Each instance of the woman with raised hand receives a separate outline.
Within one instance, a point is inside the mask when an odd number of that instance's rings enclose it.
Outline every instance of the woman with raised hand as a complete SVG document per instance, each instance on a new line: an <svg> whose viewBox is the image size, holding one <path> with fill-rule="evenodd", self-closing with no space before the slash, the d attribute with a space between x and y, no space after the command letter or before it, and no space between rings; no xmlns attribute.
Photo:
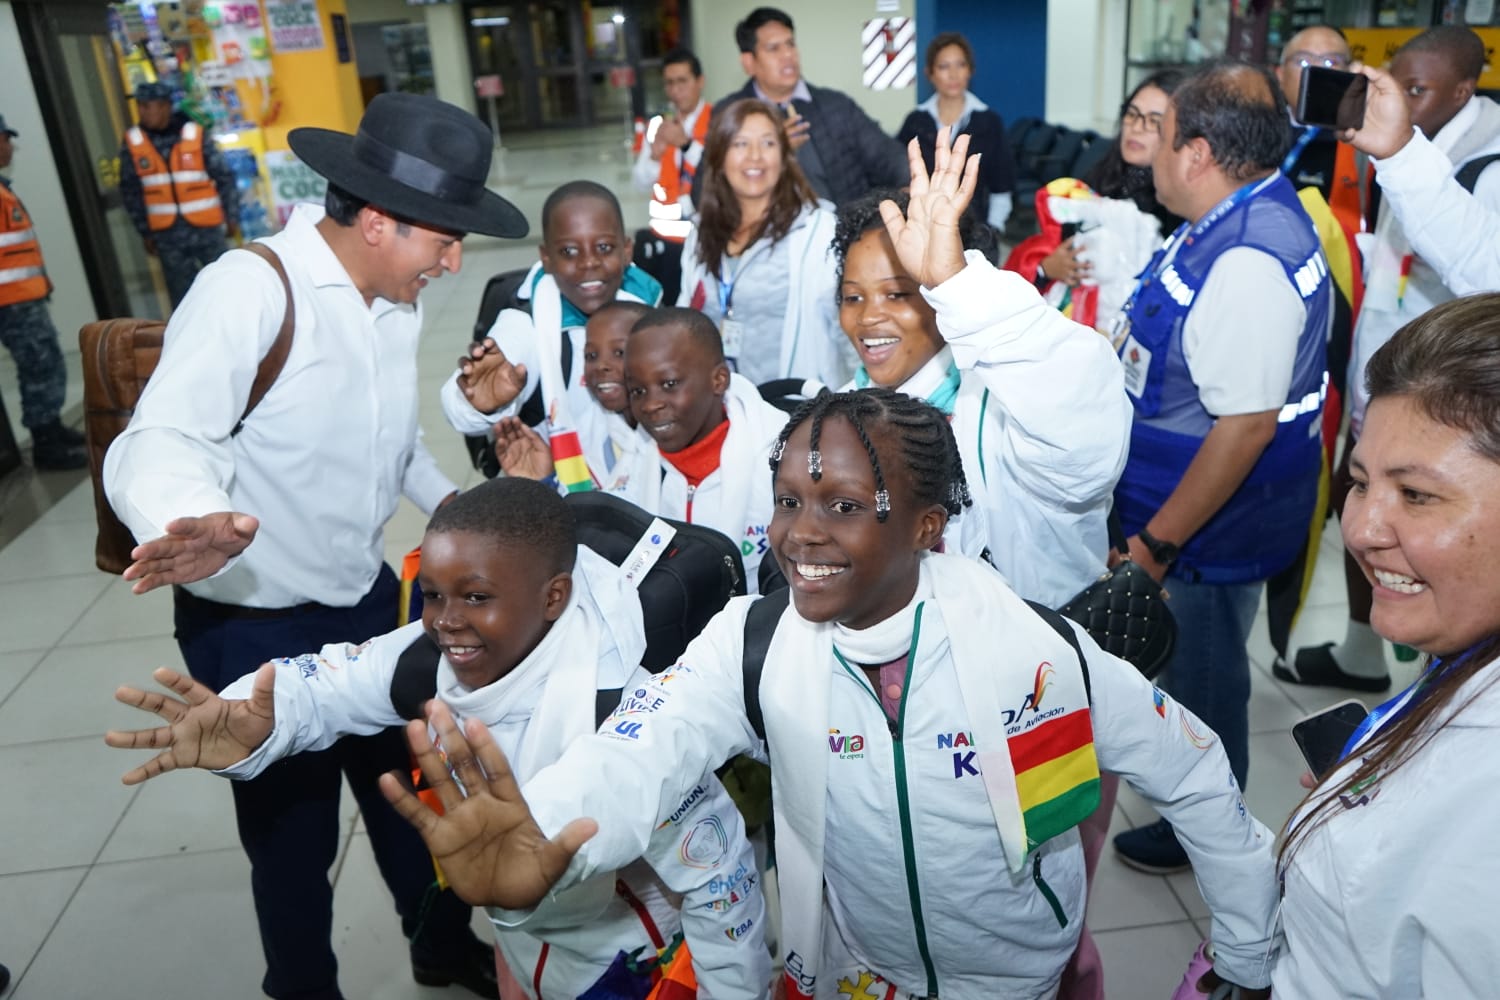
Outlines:
<svg viewBox="0 0 1500 1000"><path fill-rule="evenodd" d="M1500 815L1493 793L1500 771L1495 751L1500 735L1500 575L1494 570L1500 559L1500 294L1485 294L1441 304L1407 325L1373 356L1366 371L1369 398L1364 429L1352 454L1353 484L1341 522L1345 544L1373 587L1372 626L1381 636L1426 654L1416 683L1372 711L1347 744L1342 761L1317 784L1288 822L1280 857L1285 945L1272 977L1277 998L1476 997L1494 995L1500 979L1500 926L1495 919L1495 887L1500 884L1500 856L1493 848Z"/></svg>
<svg viewBox="0 0 1500 1000"><path fill-rule="evenodd" d="M798 165L776 107L754 99L742 99L716 112L706 141L700 215L683 248L684 277L677 305L701 310L719 326L730 368L757 384L784 378L810 379L836 386L848 378L854 364L838 325L834 301L835 265L827 250L835 229L834 213L821 205Z"/></svg>

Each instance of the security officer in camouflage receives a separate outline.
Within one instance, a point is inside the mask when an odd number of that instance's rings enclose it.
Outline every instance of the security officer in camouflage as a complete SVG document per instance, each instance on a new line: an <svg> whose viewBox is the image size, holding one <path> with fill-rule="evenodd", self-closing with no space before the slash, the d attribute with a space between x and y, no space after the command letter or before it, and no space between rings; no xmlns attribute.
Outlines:
<svg viewBox="0 0 1500 1000"><path fill-rule="evenodd" d="M31 219L6 178L0 176L0 341L11 354L18 372L23 424L32 434L34 467L44 470L77 469L88 464L83 435L63 425L59 419L66 389L66 372L58 335L46 305L53 287L46 273L39 243ZM0 170L9 169L13 156L12 140L17 134L0 114Z"/></svg>
<svg viewBox="0 0 1500 1000"><path fill-rule="evenodd" d="M135 93L139 123L125 132L120 158L120 188L124 206L145 242L146 250L160 259L173 308L184 298L197 272L227 250L226 235L238 236L239 201L235 178L206 129L173 108L171 87L150 81L137 86Z"/></svg>

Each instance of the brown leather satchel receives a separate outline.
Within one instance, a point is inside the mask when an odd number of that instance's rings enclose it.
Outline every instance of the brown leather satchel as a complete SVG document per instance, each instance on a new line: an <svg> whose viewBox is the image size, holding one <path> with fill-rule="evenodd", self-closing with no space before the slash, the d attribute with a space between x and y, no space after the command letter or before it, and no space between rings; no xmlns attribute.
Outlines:
<svg viewBox="0 0 1500 1000"><path fill-rule="evenodd" d="M149 377L159 361L166 323L159 320L119 318L93 322L82 327L79 335L84 381L84 418L97 521L96 566L107 573L119 574L132 563L131 553L138 542L110 508L102 483L105 455L112 441L126 428ZM257 255L274 268L286 291L286 309L278 335L258 368L246 407L233 433L237 432L280 374L289 354L295 325L292 290L279 256L261 243L249 243L242 248Z"/></svg>

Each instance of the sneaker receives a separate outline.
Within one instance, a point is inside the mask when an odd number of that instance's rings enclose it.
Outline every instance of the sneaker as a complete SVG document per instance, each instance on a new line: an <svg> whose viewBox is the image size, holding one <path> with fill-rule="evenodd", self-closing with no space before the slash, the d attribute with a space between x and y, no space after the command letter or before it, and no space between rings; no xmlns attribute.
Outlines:
<svg viewBox="0 0 1500 1000"><path fill-rule="evenodd" d="M1113 841L1116 852L1122 862L1135 869L1146 873L1164 875L1189 870L1191 865L1170 824L1165 819L1118 834Z"/></svg>
<svg viewBox="0 0 1500 1000"><path fill-rule="evenodd" d="M458 985L487 1000L495 1000L499 995L494 948L469 935L471 940L461 951L460 955L438 962L427 959L419 959L414 952L412 959L413 980L420 985L438 987Z"/></svg>
<svg viewBox="0 0 1500 1000"><path fill-rule="evenodd" d="M85 468L88 463L87 452L80 435L64 427L60 422L54 422L31 428L33 444L33 466L39 470L68 470Z"/></svg>
<svg viewBox="0 0 1500 1000"><path fill-rule="evenodd" d="M1368 693L1381 693L1390 690L1391 679L1388 673L1378 678L1348 673L1341 668L1332 654L1334 643L1328 642L1319 646L1307 647L1298 650L1290 667L1279 656L1272 667L1273 676L1284 682L1306 686L1343 688Z"/></svg>

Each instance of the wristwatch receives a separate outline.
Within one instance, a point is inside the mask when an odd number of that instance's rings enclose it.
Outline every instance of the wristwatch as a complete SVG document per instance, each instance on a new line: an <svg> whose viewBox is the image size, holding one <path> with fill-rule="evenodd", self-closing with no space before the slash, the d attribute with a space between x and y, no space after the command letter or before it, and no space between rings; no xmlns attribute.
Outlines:
<svg viewBox="0 0 1500 1000"><path fill-rule="evenodd" d="M1176 561L1180 554L1180 546L1174 543L1161 540L1153 536L1147 529L1143 527L1136 533L1155 561L1163 566L1170 566Z"/></svg>

